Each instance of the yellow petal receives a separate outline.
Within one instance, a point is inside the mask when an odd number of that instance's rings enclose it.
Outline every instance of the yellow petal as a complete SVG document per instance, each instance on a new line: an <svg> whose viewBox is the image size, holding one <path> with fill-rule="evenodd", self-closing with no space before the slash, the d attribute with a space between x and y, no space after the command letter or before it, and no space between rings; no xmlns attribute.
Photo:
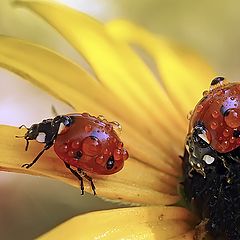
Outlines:
<svg viewBox="0 0 240 240"><path fill-rule="evenodd" d="M135 127L148 134L154 138L154 143L159 145L162 149L160 151L169 152L168 146L174 140L181 141L184 130L183 120L174 107L152 73L140 58L125 44L114 40L105 29L103 25L90 17L84 14L62 5L47 1L31 1L24 0L16 2L25 6L36 12L50 23L56 29L74 46L80 51L91 65L97 76L124 104L127 112L130 109L132 121L127 122L135 123ZM138 116L141 116L142 121L138 121ZM141 125L142 122L150 124Z"/></svg>
<svg viewBox="0 0 240 240"><path fill-rule="evenodd" d="M164 174L159 175L157 170L149 168L137 161L129 158L122 172L111 176L101 176L97 175L93 177L97 190L98 195L109 199L120 200L125 202L149 204L174 204L179 198L174 191L173 182L177 180L172 177L162 175ZM30 163L43 147L43 145L33 141L30 144L29 150L25 153L24 149L25 143L24 139L18 139L14 137L17 135L22 135L23 131L13 127L0 125L1 138L0 139L1 150L0 167L1 170L18 172L49 177L58 179L74 186L79 187L79 182L70 172L65 166L62 160L58 159L52 148L46 151L36 164L29 169L21 168L24 163ZM165 182L161 182L161 178L165 178L165 181L169 180L171 182L172 186L167 187ZM85 191L92 192L89 183L85 183ZM145 170L146 168L146 173L140 173Z"/></svg>
<svg viewBox="0 0 240 240"><path fill-rule="evenodd" d="M30 81L51 94L73 106L75 108L82 108L83 111L87 109L94 114L98 114L103 111L107 112L106 108L111 107L110 103L110 97L108 100L108 95L103 87L97 82L79 66L50 50L40 46L24 41L8 37L0 36L0 66L8 69L20 75L25 79ZM107 95L105 99L101 97L102 94ZM97 100L99 104L95 104Z"/></svg>
<svg viewBox="0 0 240 240"><path fill-rule="evenodd" d="M94 212L73 218L66 222L39 238L40 240L55 239L61 240L62 239L69 239L73 240L82 239L105 239L103 240L128 239L136 240L143 239L168 239L171 237L177 236L188 231L190 227L185 221L189 221L190 217L189 213L184 208L170 207L137 207L133 208L127 208L104 211Z"/></svg>
<svg viewBox="0 0 240 240"><path fill-rule="evenodd" d="M193 52L188 49L184 49L176 44L172 43L161 37L156 38L156 36L140 27L123 20L119 20L108 23L106 26L108 30L115 38L123 40L127 42L139 45L151 55L156 62L159 72L159 74L171 98L175 104L185 116L194 106L201 96L203 90L209 87L210 80L217 74L206 64L206 62Z"/></svg>

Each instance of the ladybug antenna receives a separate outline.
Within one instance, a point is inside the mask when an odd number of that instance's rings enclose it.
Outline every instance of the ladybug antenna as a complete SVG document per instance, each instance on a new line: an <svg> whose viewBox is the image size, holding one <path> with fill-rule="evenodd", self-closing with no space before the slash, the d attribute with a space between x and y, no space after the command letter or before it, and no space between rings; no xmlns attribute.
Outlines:
<svg viewBox="0 0 240 240"><path fill-rule="evenodd" d="M14 136L17 138L25 138L26 142L25 151L29 150L28 149L29 144L29 140L27 136L27 134L26 134L22 136ZM26 125L22 125L18 127L20 128L18 129L24 128L28 130L29 130L28 126L27 128Z"/></svg>
<svg viewBox="0 0 240 240"><path fill-rule="evenodd" d="M20 128L19 129L23 128L23 127L27 129L28 130L30 129L25 126L27 125L22 125L18 127Z"/></svg>

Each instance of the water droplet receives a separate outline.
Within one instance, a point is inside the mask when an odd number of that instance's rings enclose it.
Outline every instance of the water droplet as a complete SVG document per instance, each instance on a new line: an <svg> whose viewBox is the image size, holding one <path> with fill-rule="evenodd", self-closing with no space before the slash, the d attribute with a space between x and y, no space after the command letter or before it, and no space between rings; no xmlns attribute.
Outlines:
<svg viewBox="0 0 240 240"><path fill-rule="evenodd" d="M85 154L89 156L95 156L100 153L102 146L101 148L101 143L99 139L97 137L89 136L91 137L87 137L83 140L82 145L82 150L84 153Z"/></svg>
<svg viewBox="0 0 240 240"><path fill-rule="evenodd" d="M230 136L230 133L228 129L224 129L223 134L224 138L225 136L226 138Z"/></svg>
<svg viewBox="0 0 240 240"><path fill-rule="evenodd" d="M98 115L98 117L97 118L102 121L106 119L105 118L103 115Z"/></svg>
<svg viewBox="0 0 240 240"><path fill-rule="evenodd" d="M81 115L84 117L89 117L90 116L89 113L82 113Z"/></svg>
<svg viewBox="0 0 240 240"><path fill-rule="evenodd" d="M112 124L112 125L114 129L115 130L119 132L123 131L122 130L122 128L121 124L116 121L113 121L109 123Z"/></svg>
<svg viewBox="0 0 240 240"><path fill-rule="evenodd" d="M68 147L65 143L64 145L61 145L59 149L60 152L65 153L68 151Z"/></svg>
<svg viewBox="0 0 240 240"><path fill-rule="evenodd" d="M224 118L225 121L228 126L232 128L238 128L240 125L240 113L238 109L232 109L228 110L228 111L225 117Z"/></svg>
<svg viewBox="0 0 240 240"><path fill-rule="evenodd" d="M221 141L223 140L223 137L221 135L218 140Z"/></svg>
<svg viewBox="0 0 240 240"><path fill-rule="evenodd" d="M107 147L105 150L104 148L103 154L106 155L110 155L109 149Z"/></svg>
<svg viewBox="0 0 240 240"><path fill-rule="evenodd" d="M123 143L121 142L119 142L117 146L120 150L123 146Z"/></svg>
<svg viewBox="0 0 240 240"><path fill-rule="evenodd" d="M232 144L234 143L236 139L233 137L231 137L229 141L230 141L231 145Z"/></svg>
<svg viewBox="0 0 240 240"><path fill-rule="evenodd" d="M122 149L123 160L127 160L128 159L129 155L126 149Z"/></svg>
<svg viewBox="0 0 240 240"><path fill-rule="evenodd" d="M197 113L201 112L204 106L201 104L197 106L196 109Z"/></svg>
<svg viewBox="0 0 240 240"><path fill-rule="evenodd" d="M229 146L229 142L228 141L224 141L222 144L223 149L227 149Z"/></svg>
<svg viewBox="0 0 240 240"><path fill-rule="evenodd" d="M74 157L74 151L70 150L69 152L68 150L68 156L70 157Z"/></svg>
<svg viewBox="0 0 240 240"><path fill-rule="evenodd" d="M105 165L104 155L103 157L102 155L100 156L95 159L96 163L100 164L101 165Z"/></svg>
<svg viewBox="0 0 240 240"><path fill-rule="evenodd" d="M218 118L220 114L217 110L216 110L212 112L212 117L214 118Z"/></svg>
<svg viewBox="0 0 240 240"><path fill-rule="evenodd" d="M86 131L87 133L92 131L92 127L89 123L88 125L86 125L84 129L85 129L85 133Z"/></svg>
<svg viewBox="0 0 240 240"><path fill-rule="evenodd" d="M217 129L218 125L218 123L216 122L212 122L210 126L212 130L213 128L213 130Z"/></svg>
<svg viewBox="0 0 240 240"><path fill-rule="evenodd" d="M120 149L116 149L115 148L114 153L113 155L115 160L117 161L122 159L122 151Z"/></svg>
<svg viewBox="0 0 240 240"><path fill-rule="evenodd" d="M205 97L208 95L209 91L205 90L202 94L204 98Z"/></svg>
<svg viewBox="0 0 240 240"><path fill-rule="evenodd" d="M113 129L113 128L112 124L108 124L110 123L106 124L105 129L107 132L111 132Z"/></svg>
<svg viewBox="0 0 240 240"><path fill-rule="evenodd" d="M74 140L71 145L72 148L75 149L79 149L81 144L80 140Z"/></svg>

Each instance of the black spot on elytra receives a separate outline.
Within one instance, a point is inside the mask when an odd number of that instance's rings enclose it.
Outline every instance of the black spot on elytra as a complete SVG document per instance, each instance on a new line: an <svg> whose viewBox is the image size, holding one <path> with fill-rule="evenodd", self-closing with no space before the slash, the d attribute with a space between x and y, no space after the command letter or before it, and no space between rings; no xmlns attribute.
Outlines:
<svg viewBox="0 0 240 240"><path fill-rule="evenodd" d="M82 152L80 151L76 151L74 155L74 157L76 160L80 160L80 159L82 156Z"/></svg>
<svg viewBox="0 0 240 240"><path fill-rule="evenodd" d="M224 77L217 77L213 79L211 83L211 86L213 86L223 81L224 79Z"/></svg>
<svg viewBox="0 0 240 240"><path fill-rule="evenodd" d="M114 166L115 161L113 157L114 156L110 156L106 164L106 168L109 170L111 170Z"/></svg>
<svg viewBox="0 0 240 240"><path fill-rule="evenodd" d="M240 137L240 130L234 130L233 133L233 137L237 138Z"/></svg>

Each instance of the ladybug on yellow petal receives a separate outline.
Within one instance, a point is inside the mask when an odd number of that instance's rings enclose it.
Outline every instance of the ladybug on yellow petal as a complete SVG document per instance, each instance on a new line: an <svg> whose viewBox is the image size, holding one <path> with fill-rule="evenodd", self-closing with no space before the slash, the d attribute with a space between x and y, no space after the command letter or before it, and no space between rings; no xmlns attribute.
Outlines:
<svg viewBox="0 0 240 240"><path fill-rule="evenodd" d="M89 173L107 175L114 174L122 169L124 165L124 161L128 158L128 152L123 146L122 142L114 129L121 126L115 122L109 122L101 116L95 117L87 113L79 114L59 115L52 119L47 119L37 124L33 124L27 131L24 137L27 142L25 150L28 150L29 140L35 140L41 143L45 144L42 150L31 163L22 165L22 167L30 168L42 155L46 150L53 146L56 154L60 159L64 161L66 167L79 179L81 187L82 194L84 194L83 178L87 179L90 183L94 194L96 194L92 178L86 174Z"/></svg>

